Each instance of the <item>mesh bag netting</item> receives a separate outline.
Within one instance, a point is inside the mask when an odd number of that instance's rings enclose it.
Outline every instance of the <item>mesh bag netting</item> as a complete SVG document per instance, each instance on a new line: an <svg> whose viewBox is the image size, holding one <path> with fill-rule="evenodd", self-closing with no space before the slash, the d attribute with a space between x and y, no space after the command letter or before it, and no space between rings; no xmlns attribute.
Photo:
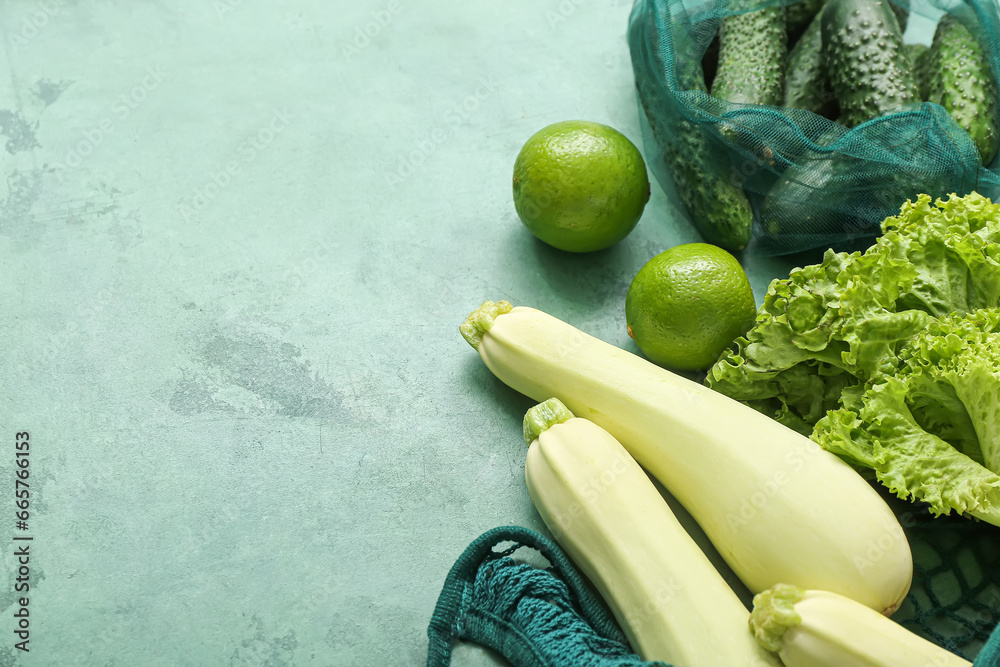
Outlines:
<svg viewBox="0 0 1000 667"><path fill-rule="evenodd" d="M975 659L1000 621L1000 528L956 515L934 517L925 504L903 501L892 495L880 484L873 482L874 486L894 510L903 527L912 551L914 566L913 580L909 594L892 618L908 629L969 660ZM873 544L869 558L878 558L880 546Z"/></svg>
<svg viewBox="0 0 1000 667"><path fill-rule="evenodd" d="M628 36L638 96L644 119L644 140L649 167L669 195L675 188L677 170L700 183L700 198L690 201L677 197L692 219L715 206L719 215L733 189L742 190L753 215L753 232L746 252L761 255L780 255L818 248L863 249L880 233L880 221L897 213L901 204L922 192L937 197L976 191L995 200L1000 193L1000 160L985 166L972 140L943 107L925 101L850 128L805 109L730 103L707 94L706 77L711 78L713 42L725 17L780 4L794 6L794 0L636 0L631 16ZM952 13L978 39L996 81L1000 68L1000 11L995 0L926 0L927 7L913 10L935 20L940 13Z"/></svg>

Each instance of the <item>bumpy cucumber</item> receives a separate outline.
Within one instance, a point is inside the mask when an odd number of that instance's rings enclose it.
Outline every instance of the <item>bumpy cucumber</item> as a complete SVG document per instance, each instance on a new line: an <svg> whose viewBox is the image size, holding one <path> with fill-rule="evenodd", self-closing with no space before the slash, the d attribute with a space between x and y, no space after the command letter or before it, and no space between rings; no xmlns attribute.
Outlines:
<svg viewBox="0 0 1000 667"><path fill-rule="evenodd" d="M701 128L676 114L672 123L666 123L663 111L670 105L650 86L638 86L639 97L657 145L663 149L664 164L674 183L676 191L694 226L706 241L732 251L744 249L751 238L753 214L750 204L740 185L732 183L711 170L711 166L719 158L711 148ZM681 87L705 92L705 85L700 66L689 66L678 71Z"/></svg>
<svg viewBox="0 0 1000 667"><path fill-rule="evenodd" d="M713 96L732 102L746 104L777 105L781 103L784 79L783 67L787 53L787 39L785 28L784 7L776 6L728 17L723 20L719 31L720 45L718 70L713 82L711 92Z"/></svg>
<svg viewBox="0 0 1000 667"><path fill-rule="evenodd" d="M822 14L822 35L824 56L832 89L840 104L841 112L839 122L851 127L918 101L918 91L904 50L899 23L887 0L829 0Z"/></svg>
<svg viewBox="0 0 1000 667"><path fill-rule="evenodd" d="M820 18L817 14L788 55L786 68L783 105L786 107L803 109L827 116L834 115L837 107L836 101L830 88L822 56L822 34Z"/></svg>
<svg viewBox="0 0 1000 667"><path fill-rule="evenodd" d="M794 45L815 16L819 14L826 0L802 0L786 7L786 29L790 46ZM909 14L908 8L891 2L890 7L897 18L901 31L905 32L907 26Z"/></svg>
<svg viewBox="0 0 1000 667"><path fill-rule="evenodd" d="M977 147L985 164L991 162L998 149L997 84L993 77L983 48L965 26L952 15L945 14L939 22L927 61L927 70L928 101L940 104L969 133Z"/></svg>
<svg viewBox="0 0 1000 667"><path fill-rule="evenodd" d="M748 200L742 189L710 171L710 166L717 158L698 128L682 120L674 141L667 144L664 157L673 178L678 195L687 210L696 229L706 241L731 251L739 251L746 247L751 237L753 213Z"/></svg>

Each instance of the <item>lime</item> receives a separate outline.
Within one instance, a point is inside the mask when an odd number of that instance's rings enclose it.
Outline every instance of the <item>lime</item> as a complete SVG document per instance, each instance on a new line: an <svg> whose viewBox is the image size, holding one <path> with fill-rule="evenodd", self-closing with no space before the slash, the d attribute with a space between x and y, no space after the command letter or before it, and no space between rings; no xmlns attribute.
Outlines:
<svg viewBox="0 0 1000 667"><path fill-rule="evenodd" d="M629 333L645 356L653 362L679 370L691 371L708 369L735 338L746 333L754 321L756 306L749 280L737 259L719 247L704 243L690 243L674 247L653 257L635 276L628 290L626 300L626 320Z"/></svg>
<svg viewBox="0 0 1000 667"><path fill-rule="evenodd" d="M621 240L635 227L650 196L650 187L643 158L634 144L617 130L602 124L584 121L563 121L543 128L528 139L515 160L513 176L513 197L516 210L521 220L534 235L555 248L572 252L588 252L607 248Z"/></svg>

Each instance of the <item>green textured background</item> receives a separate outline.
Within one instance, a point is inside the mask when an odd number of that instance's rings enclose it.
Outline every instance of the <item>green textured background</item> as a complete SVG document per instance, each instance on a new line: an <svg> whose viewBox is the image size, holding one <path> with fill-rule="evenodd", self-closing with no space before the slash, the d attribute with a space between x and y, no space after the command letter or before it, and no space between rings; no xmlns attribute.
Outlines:
<svg viewBox="0 0 1000 667"><path fill-rule="evenodd" d="M3 398L0 407L0 493L12 533L14 432L31 433L31 653L12 648L14 548L4 537L0 665L416 665L424 660L426 625L448 567L473 538L499 524L542 527L524 488L520 420L530 402L495 381L457 332L460 322L486 298L539 307L613 343L633 349L624 329L624 294L633 275L654 253L698 237L654 181L652 199L635 233L613 249L589 256L567 256L538 243L516 220L509 184L514 157L526 138L548 123L574 117L611 124L642 146L625 33L631 2L587 0L285 2L211 1L10 0L0 5L0 146L0 284ZM757 297L788 265L775 260L746 262ZM466 645L455 664L492 664L494 657Z"/></svg>

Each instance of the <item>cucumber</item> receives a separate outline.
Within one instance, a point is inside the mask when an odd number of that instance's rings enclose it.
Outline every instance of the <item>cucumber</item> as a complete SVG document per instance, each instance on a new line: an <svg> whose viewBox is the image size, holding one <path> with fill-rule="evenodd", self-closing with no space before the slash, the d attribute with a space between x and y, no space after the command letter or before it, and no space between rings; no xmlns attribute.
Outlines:
<svg viewBox="0 0 1000 667"><path fill-rule="evenodd" d="M851 197L855 186L852 175L857 169L857 160L844 156L831 155L811 161L804 158L800 164L788 168L774 184L760 205L760 220L777 250L783 250L782 242L802 248L808 248L827 245L849 233L863 231L862 223L842 211L844 202Z"/></svg>
<svg viewBox="0 0 1000 667"><path fill-rule="evenodd" d="M927 59L927 73L928 101L939 104L970 134L980 153L984 164L989 164L997 153L998 141L997 84L993 77L983 48L967 28L952 15L946 14L940 20Z"/></svg>
<svg viewBox="0 0 1000 667"><path fill-rule="evenodd" d="M822 35L820 18L817 14L788 55L786 67L783 106L793 108L803 109L832 118L836 116L837 110L836 100L830 88L822 56Z"/></svg>
<svg viewBox="0 0 1000 667"><path fill-rule="evenodd" d="M838 100L841 110L840 123L851 127L918 101L918 91L904 50L899 23L887 0L829 0L822 14L822 36L824 57L831 87Z"/></svg>
<svg viewBox="0 0 1000 667"><path fill-rule="evenodd" d="M825 0L802 0L786 7L786 30L789 40L789 46L794 45L804 32L807 27L823 7ZM906 7L891 2L890 7L897 18L901 32L905 32L908 23L909 11Z"/></svg>
<svg viewBox="0 0 1000 667"><path fill-rule="evenodd" d="M751 238L753 215L752 208L741 186L734 184L711 172L709 165L718 160L718 155L710 147L706 139L700 135L700 129L682 120L675 143L668 144L665 157L679 195L690 216L692 222L704 240L735 253L745 248Z"/></svg>
<svg viewBox="0 0 1000 667"><path fill-rule="evenodd" d="M904 44L904 49L911 66L911 70L918 88L920 100L926 101L928 97L928 82L927 63L929 55L929 47L921 43Z"/></svg>
<svg viewBox="0 0 1000 667"><path fill-rule="evenodd" d="M688 121L675 111L668 120L664 110L670 108L670 103L659 95L655 87L638 86L638 95L657 146L662 149L663 166L670 175L682 204L694 226L705 241L734 252L744 249L751 238L753 214L751 206L740 184L727 181L711 169L718 160L717 151L713 151L700 127ZM681 87L706 92L703 73L698 63L678 68L678 76Z"/></svg>
<svg viewBox="0 0 1000 667"><path fill-rule="evenodd" d="M785 31L784 7L776 6L728 17L723 20L719 31L720 45L718 70L712 83L711 95L727 101L744 104L777 105L781 104L784 79L783 68L787 52L787 37Z"/></svg>

